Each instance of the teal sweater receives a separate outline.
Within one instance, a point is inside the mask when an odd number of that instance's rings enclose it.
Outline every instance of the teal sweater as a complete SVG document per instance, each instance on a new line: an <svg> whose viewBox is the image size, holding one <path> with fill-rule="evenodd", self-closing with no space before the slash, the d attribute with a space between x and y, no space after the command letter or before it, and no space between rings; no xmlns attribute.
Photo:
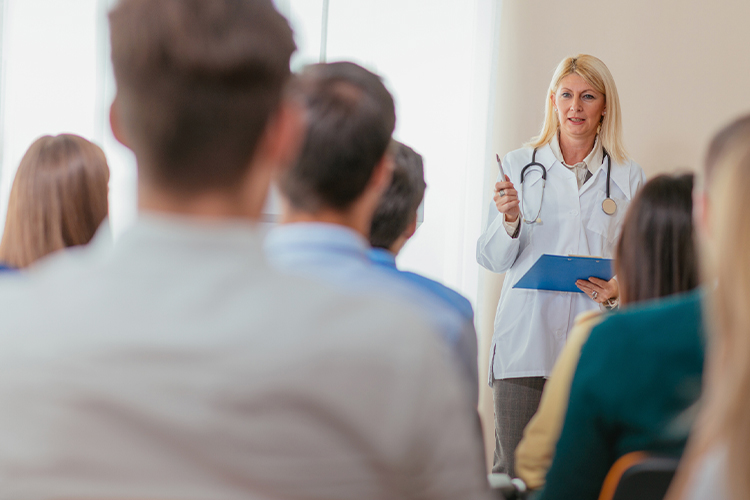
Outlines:
<svg viewBox="0 0 750 500"><path fill-rule="evenodd" d="M546 477L546 485L539 498L546 500L557 499L596 500L607 472L618 458L630 452L642 450L677 456L681 455L686 442L692 412L684 412L699 398L704 358L704 344L700 292L686 294L634 307L612 315L595 327L583 348L572 384L569 405L553 463Z"/></svg>

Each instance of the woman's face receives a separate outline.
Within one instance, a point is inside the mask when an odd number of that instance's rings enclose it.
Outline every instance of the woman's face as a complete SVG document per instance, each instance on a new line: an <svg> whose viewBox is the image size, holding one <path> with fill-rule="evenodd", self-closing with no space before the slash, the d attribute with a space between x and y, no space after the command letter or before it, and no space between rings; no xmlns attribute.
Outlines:
<svg viewBox="0 0 750 500"><path fill-rule="evenodd" d="M576 74L571 74L562 79L556 92L550 96L560 122L560 133L570 139L594 139L602 117L606 111L605 96L597 91L580 76Z"/></svg>

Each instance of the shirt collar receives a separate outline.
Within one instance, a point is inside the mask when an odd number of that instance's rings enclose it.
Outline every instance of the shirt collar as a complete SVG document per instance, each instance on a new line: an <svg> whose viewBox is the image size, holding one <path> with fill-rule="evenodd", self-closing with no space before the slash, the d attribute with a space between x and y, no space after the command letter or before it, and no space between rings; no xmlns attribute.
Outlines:
<svg viewBox="0 0 750 500"><path fill-rule="evenodd" d="M308 253L312 251L329 252L334 251L360 255L366 258L369 245L363 236L350 228L336 224L313 222L301 222L280 225L274 228L268 233L265 243L265 247L270 256L278 252L304 252Z"/></svg>
<svg viewBox="0 0 750 500"><path fill-rule="evenodd" d="M581 163L584 163L587 169L593 174L603 165L603 148L600 142L598 134L597 134L594 145L592 149L587 156ZM559 130L558 133L554 135L550 143L550 147L556 159L565 166L570 169L578 166L580 163L573 165L569 165L564 161L559 142Z"/></svg>
<svg viewBox="0 0 750 500"><path fill-rule="evenodd" d="M630 166L630 162L626 160L626 162L621 164L612 162L611 179L621 190L627 199L631 200L634 193L631 192ZM550 143L540 147L537 152L536 160L544 165L549 170L559 163L564 164L557 159ZM604 161L593 175L595 177L600 174L606 176L607 172L606 165ZM585 183L583 189L584 190L588 189L589 183ZM606 161L611 161L611 157Z"/></svg>
<svg viewBox="0 0 750 500"><path fill-rule="evenodd" d="M389 251L385 249L379 248L373 248L369 250L368 255L371 261L376 264L394 268L396 268L396 258L394 254Z"/></svg>
<svg viewBox="0 0 750 500"><path fill-rule="evenodd" d="M134 224L124 231L120 237L113 243L108 224L104 224L100 227L92 244L103 248L110 247L119 252L123 248L147 246L174 246L186 249L191 247L231 252L236 251L247 252L253 248L254 257L262 255L262 233L257 222L238 218L213 219L159 212L142 211Z"/></svg>
<svg viewBox="0 0 750 500"><path fill-rule="evenodd" d="M629 161L623 164L619 164L612 162L611 166L611 180L613 184L617 185L625 196L627 200L631 200L632 198L630 175L630 166ZM598 175L604 176L606 179L607 171L607 162L611 162L611 157L607 157L609 158L603 163L601 168L594 174L594 178ZM585 185L584 190L587 188Z"/></svg>

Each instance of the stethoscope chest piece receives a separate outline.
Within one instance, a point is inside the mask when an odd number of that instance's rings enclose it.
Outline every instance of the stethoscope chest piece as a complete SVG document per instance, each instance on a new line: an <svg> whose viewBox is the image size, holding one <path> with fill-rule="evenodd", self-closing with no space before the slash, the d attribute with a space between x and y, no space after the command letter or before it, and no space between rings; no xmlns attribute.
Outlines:
<svg viewBox="0 0 750 500"><path fill-rule="evenodd" d="M602 204L602 208L604 213L610 216L614 215L617 209L617 205L615 201L611 198L610 194L611 176L611 167L612 169L611 160L605 149L604 151L604 155L608 165L607 173L606 186L606 197Z"/></svg>
<svg viewBox="0 0 750 500"><path fill-rule="evenodd" d="M607 197L602 203L602 208L605 214L609 215L610 216L614 215L617 209L617 206L615 201L611 198Z"/></svg>

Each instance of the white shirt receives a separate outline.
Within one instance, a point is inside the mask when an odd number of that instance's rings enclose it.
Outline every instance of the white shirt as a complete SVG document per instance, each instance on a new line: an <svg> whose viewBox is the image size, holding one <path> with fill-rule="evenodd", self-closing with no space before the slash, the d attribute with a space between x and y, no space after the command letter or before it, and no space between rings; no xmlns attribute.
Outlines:
<svg viewBox="0 0 750 500"><path fill-rule="evenodd" d="M565 167L573 171L576 175L579 189L583 186L589 176L594 174L602 164L604 158L603 151L598 134L596 137L594 145L592 149L584 160L573 165L565 163L559 142L559 132L553 136L550 145L551 149L557 160L561 162Z"/></svg>
<svg viewBox="0 0 750 500"><path fill-rule="evenodd" d="M349 298L306 280L278 275L265 264L258 230L244 222L207 223L177 217L145 216L111 248L97 240L92 247L48 260L32 273L0 281L0 499L97 498L250 499L487 498L481 439L461 385L436 334L408 311L387 302Z"/></svg>
<svg viewBox="0 0 750 500"><path fill-rule="evenodd" d="M542 224L520 224L519 238L511 238L504 226L504 220L494 203L490 204L487 225L477 244L477 262L489 270L506 274L496 315L489 371L489 380L520 377L548 376L578 314L596 308L597 304L584 294L549 292L511 288L543 254L567 255L571 254L613 257L623 218L632 197L646 180L641 166L631 161L622 164L612 163L611 180L611 196L618 206L613 216L604 213L602 208L607 182L606 168L598 168L591 179L579 189L576 175L555 158L550 145L538 148L536 160L547 167L547 179L540 216ZM524 184L519 183L521 170L531 161L532 148L523 148L507 154L503 161L503 168L523 198L527 218L534 217L540 206L542 191L541 172L537 169L527 171Z"/></svg>

